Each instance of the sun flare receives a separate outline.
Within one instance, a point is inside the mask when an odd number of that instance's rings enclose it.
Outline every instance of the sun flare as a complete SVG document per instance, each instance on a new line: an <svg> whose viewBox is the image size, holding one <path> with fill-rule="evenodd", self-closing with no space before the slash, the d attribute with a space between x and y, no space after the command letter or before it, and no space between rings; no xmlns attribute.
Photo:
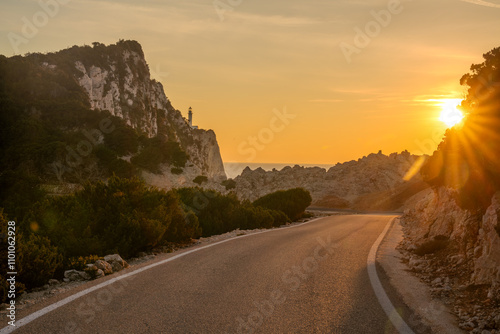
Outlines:
<svg viewBox="0 0 500 334"><path fill-rule="evenodd" d="M457 108L460 104L461 100L459 99L447 99L445 100L441 100L440 103L442 110L439 119L441 121L448 127L452 127L461 122L464 117L462 111Z"/></svg>

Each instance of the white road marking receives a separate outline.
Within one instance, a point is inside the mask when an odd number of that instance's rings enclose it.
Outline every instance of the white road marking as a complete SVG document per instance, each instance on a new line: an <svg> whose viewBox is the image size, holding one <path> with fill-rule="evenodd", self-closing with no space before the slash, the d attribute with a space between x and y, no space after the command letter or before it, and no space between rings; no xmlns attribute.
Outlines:
<svg viewBox="0 0 500 334"><path fill-rule="evenodd" d="M0 334L6 334L11 333L15 330L35 320L40 317L65 305L92 292L112 284L123 279L133 276L145 271L193 253L205 249L230 241L243 238L250 236L293 228L305 225L324 218L326 217L314 219L303 223L291 226L267 230L235 237L197 248L185 252L155 263L117 277L82 291L59 301L31 314L15 322L15 327L8 325L0 330Z"/></svg>
<svg viewBox="0 0 500 334"><path fill-rule="evenodd" d="M367 267L370 281L373 289L384 311L398 332L404 334L415 334L412 330L401 317L389 299L381 283L376 270L376 255L379 247L383 239L392 225L395 218L393 218L386 226L385 228L373 245L369 253L367 261Z"/></svg>

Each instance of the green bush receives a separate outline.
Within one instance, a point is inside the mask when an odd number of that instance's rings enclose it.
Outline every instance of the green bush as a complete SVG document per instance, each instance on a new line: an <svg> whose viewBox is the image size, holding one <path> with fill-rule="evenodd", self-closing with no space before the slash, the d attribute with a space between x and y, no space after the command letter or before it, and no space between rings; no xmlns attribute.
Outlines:
<svg viewBox="0 0 500 334"><path fill-rule="evenodd" d="M34 234L25 237L19 234L18 235L17 253L18 255L17 261L18 269L18 277L19 281L26 285L27 288L34 288L46 284L53 276L55 272L59 269L62 264L63 259L57 248L53 246L48 238Z"/></svg>
<svg viewBox="0 0 500 334"><path fill-rule="evenodd" d="M300 219L304 213L306 208L311 204L312 200L310 193L306 190L301 188L297 188L284 191L279 191L263 196L252 203L256 206L260 206L268 209L281 211L289 217L293 221Z"/></svg>
<svg viewBox="0 0 500 334"><path fill-rule="evenodd" d="M208 177L201 175L198 176L194 178L196 179L193 179L193 182L199 185L201 185L203 183L208 181Z"/></svg>
<svg viewBox="0 0 500 334"><path fill-rule="evenodd" d="M66 261L65 268L69 269L73 269L81 271L87 268L87 264L92 264L96 262L98 260L104 258L97 256L99 255L88 255L90 256L81 257L83 256L77 257L72 257L67 260Z"/></svg>
<svg viewBox="0 0 500 334"><path fill-rule="evenodd" d="M182 168L174 167L172 168L171 169L171 173L175 175L179 175L183 173L183 169Z"/></svg>
<svg viewBox="0 0 500 334"><path fill-rule="evenodd" d="M222 181L221 185L225 187L227 191L228 190L231 190L236 188L236 184L235 180L231 179L226 180Z"/></svg>
<svg viewBox="0 0 500 334"><path fill-rule="evenodd" d="M143 147L139 154L131 158L131 162L139 167L146 169L154 173L160 173L160 164L165 163L174 166L174 168L184 168L189 156L180 148L179 143L170 141L164 141L158 137L153 138L147 138L143 140Z"/></svg>
<svg viewBox="0 0 500 334"><path fill-rule="evenodd" d="M248 229L277 227L289 222L288 218L283 212L254 206L248 202L241 203L238 199L235 194L231 193L227 195L223 195L213 190L206 190L199 188L182 188L176 190L181 200L197 217L202 230L202 236L207 237L213 235L225 233L237 229Z"/></svg>
<svg viewBox="0 0 500 334"><path fill-rule="evenodd" d="M117 253L126 258L136 255L139 251L147 251L159 245L163 241L182 241L187 240L200 234L198 222L184 211L178 198L174 192L166 192L153 188L149 188L141 181L137 179L124 179L114 176L106 183L102 182L88 183L83 189L70 196L57 197L48 199L34 207L29 217L28 222L35 222L40 226L39 233L49 238L67 258L80 256L84 257L94 253L100 256L112 253Z"/></svg>
<svg viewBox="0 0 500 334"><path fill-rule="evenodd" d="M269 211L272 216L274 221L273 224L274 227L278 227L289 223L291 222L287 215L283 212L279 210L269 210Z"/></svg>

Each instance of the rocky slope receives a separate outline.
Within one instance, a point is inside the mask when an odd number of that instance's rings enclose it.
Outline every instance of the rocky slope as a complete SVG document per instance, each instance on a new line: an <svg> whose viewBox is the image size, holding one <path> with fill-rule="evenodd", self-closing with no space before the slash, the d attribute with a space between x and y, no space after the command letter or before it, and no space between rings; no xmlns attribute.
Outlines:
<svg viewBox="0 0 500 334"><path fill-rule="evenodd" d="M150 78L150 72L140 45L132 41L127 41L128 46L120 52L107 57L107 62L100 66L89 62L85 64L79 60L75 60L75 67L80 72L78 81L88 94L91 109L108 110L114 115L123 118L127 124L151 137L162 135L179 142L189 157L188 170L189 177L203 174L213 179L225 179L225 173L215 133L211 130L192 129L188 124L179 111L174 109L165 94L162 84ZM147 179L155 184L162 180L154 181L158 178L147 175ZM178 178L168 174L168 179L186 179L188 176L184 175ZM98 44L97 48L105 50L105 46ZM165 117L158 117L163 112Z"/></svg>
<svg viewBox="0 0 500 334"><path fill-rule="evenodd" d="M225 173L215 133L211 130L192 129L180 112L174 108L165 94L162 84L152 79L141 45L137 42L120 40L117 44L107 46L95 42L92 46L74 47L54 53L44 54L30 54L24 57L2 58L0 74L6 73L3 80L6 85L5 93L8 97L6 108L22 110L17 119L6 119L12 132L27 117L45 132L38 138L26 139L26 147L35 144L48 146L42 161L46 164L35 167L39 170L48 170L42 177L45 183L53 183L53 169L62 183L76 183L90 179L102 178L114 172L130 175L123 171L135 170L151 185L168 188L181 185L193 185L192 180L199 175L203 175L216 182L226 179ZM144 156L140 163L135 163L133 158L149 146L150 152L154 151L155 142L147 139L157 139L163 143L179 143L176 153L187 153L188 161L179 166L166 161L171 152L155 152L165 157L158 168L146 168L149 159ZM103 131L100 122L111 116L110 132ZM16 158L23 165L29 165L24 158ZM8 169L19 170L19 166L8 165ZM69 160L79 162L72 165ZM49 168L51 164L57 167Z"/></svg>
<svg viewBox="0 0 500 334"><path fill-rule="evenodd" d="M341 208L353 208L377 210L396 210L402 206L406 198L410 197L427 186L423 185L419 173L410 181L405 181L404 177L420 158L405 151L400 154L394 153L388 156L381 153L377 154L371 154L356 161L352 161L336 165L328 170L322 168L286 167L280 171L275 170L267 172L260 168L252 171L248 166L240 176L236 177L236 192L241 199L254 200L266 194L279 190L301 187L310 191L313 199L313 206Z"/></svg>
<svg viewBox="0 0 500 334"><path fill-rule="evenodd" d="M448 188L441 187L429 192L413 208L407 209L401 219L405 235L401 248L411 268L424 280L432 285L432 291L436 297L442 298L454 307L462 328L473 333L500 333L500 193L495 194L486 212L472 213L462 209L455 203L456 192Z"/></svg>

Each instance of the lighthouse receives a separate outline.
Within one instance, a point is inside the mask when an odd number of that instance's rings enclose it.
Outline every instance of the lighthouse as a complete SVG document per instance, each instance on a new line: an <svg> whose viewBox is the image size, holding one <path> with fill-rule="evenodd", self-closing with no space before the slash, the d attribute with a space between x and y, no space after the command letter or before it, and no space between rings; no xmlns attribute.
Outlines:
<svg viewBox="0 0 500 334"><path fill-rule="evenodd" d="M193 129L198 129L198 126L193 126L192 122L193 120L193 114L192 109L193 108L189 107L188 116L188 122L189 126Z"/></svg>

